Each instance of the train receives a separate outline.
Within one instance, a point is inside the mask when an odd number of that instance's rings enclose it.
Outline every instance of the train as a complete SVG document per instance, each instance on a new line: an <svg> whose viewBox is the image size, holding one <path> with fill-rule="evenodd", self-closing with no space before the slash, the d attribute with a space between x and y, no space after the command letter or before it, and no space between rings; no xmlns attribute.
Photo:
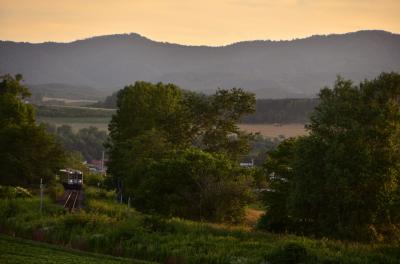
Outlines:
<svg viewBox="0 0 400 264"><path fill-rule="evenodd" d="M83 174L81 171L73 169L64 169L60 170L61 177L61 181L65 189L75 189L79 190L83 187L84 179Z"/></svg>

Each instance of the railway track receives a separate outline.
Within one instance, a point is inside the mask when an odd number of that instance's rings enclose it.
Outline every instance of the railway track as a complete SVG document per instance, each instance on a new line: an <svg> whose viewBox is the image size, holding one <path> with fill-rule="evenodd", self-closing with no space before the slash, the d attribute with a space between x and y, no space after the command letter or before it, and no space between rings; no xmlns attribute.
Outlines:
<svg viewBox="0 0 400 264"><path fill-rule="evenodd" d="M80 192L79 190L71 190L67 193L64 205L64 208L68 209L70 212L76 209L77 209L79 200Z"/></svg>

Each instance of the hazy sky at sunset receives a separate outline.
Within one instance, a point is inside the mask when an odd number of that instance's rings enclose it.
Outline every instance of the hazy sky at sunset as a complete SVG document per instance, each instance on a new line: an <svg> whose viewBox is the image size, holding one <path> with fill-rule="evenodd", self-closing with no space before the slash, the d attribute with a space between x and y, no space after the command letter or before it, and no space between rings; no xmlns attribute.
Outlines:
<svg viewBox="0 0 400 264"><path fill-rule="evenodd" d="M289 39L305 37L315 34L341 33L366 29L379 29L400 33L400 0L196 0L57 0L0 0L0 40L7 40L37 42L50 41L64 42L99 35L134 32L155 40L194 45L202 44L207 45L221 45L244 40L265 39Z"/></svg>

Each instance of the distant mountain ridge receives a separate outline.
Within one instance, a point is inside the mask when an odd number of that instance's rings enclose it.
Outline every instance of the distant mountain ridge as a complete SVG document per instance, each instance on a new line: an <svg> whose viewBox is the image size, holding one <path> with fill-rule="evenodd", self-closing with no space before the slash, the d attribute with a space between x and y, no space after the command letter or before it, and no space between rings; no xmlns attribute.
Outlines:
<svg viewBox="0 0 400 264"><path fill-rule="evenodd" d="M153 41L137 34L127 34L102 36L66 43L49 42L36 44L7 41L0 41L0 73L22 73L28 84L61 83L77 86L90 86L110 93L138 80L157 82L172 82L186 89L206 92L211 92L217 88L241 87L256 93L258 98L312 97L324 86L332 84L338 74L356 81L374 77L383 71L400 71L400 35L382 31L360 31L352 33L316 36L288 41L246 41L218 47L198 46L189 46Z"/></svg>

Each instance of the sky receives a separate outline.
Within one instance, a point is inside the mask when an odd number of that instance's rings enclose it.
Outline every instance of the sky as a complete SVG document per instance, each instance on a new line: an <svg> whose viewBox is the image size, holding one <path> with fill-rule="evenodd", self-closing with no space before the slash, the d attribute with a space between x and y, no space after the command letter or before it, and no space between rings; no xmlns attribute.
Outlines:
<svg viewBox="0 0 400 264"><path fill-rule="evenodd" d="M48 41L67 42L94 36L135 32L153 40L191 45L203 45L218 46L240 41L260 39L287 40L319 34L344 33L368 29L378 29L400 34L400 0L79 0L0 0L0 40L26 41L35 43Z"/></svg>

